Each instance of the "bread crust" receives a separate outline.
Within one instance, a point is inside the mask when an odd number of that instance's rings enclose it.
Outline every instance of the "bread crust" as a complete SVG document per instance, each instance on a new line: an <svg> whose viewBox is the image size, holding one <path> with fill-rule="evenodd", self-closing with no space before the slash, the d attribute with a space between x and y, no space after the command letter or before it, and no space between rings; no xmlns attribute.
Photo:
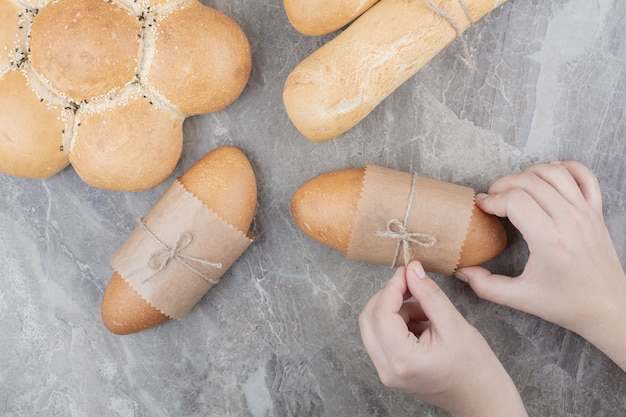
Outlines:
<svg viewBox="0 0 626 417"><path fill-rule="evenodd" d="M67 151L63 149L64 135L64 125L61 121L62 110L59 106L47 105L39 100L27 84L27 79L21 71L10 71L0 78L0 166L5 173L13 176L47 178L57 173L66 167L69 163Z"/></svg>
<svg viewBox="0 0 626 417"><path fill-rule="evenodd" d="M365 173L365 168L354 168L325 173L311 179L302 185L293 196L291 207L292 215L299 228L312 239L344 253L348 251ZM507 240L503 226L496 217L487 214L474 205L464 244L461 251L458 267L482 264L496 256L504 250Z"/></svg>
<svg viewBox="0 0 626 417"><path fill-rule="evenodd" d="M0 0L0 22L3 22L0 26L0 76L2 75L3 67L8 66L10 62L10 54L18 40L19 24L19 8L15 3L9 0Z"/></svg>
<svg viewBox="0 0 626 417"><path fill-rule="evenodd" d="M433 58L458 35L451 24L422 1L381 0L369 9L337 36L299 63L289 75L284 85L283 98L286 110L295 127L307 138L316 142L330 140L346 132L358 123L387 97ZM451 18L462 31L470 25L459 1L432 1ZM475 22L503 1L484 0L465 0L471 16Z"/></svg>
<svg viewBox="0 0 626 417"><path fill-rule="evenodd" d="M312 36L319 36L328 34L341 28L351 22L377 2L379 0L348 0L344 1L336 0L284 0L284 7L288 18L293 27L302 34Z"/></svg>
<svg viewBox="0 0 626 417"><path fill-rule="evenodd" d="M251 50L247 39L241 28L229 17L223 13L195 2L188 7L173 11L167 18L155 23L159 34L155 42L155 54L148 80L151 85L167 97L183 114L192 115L215 112L226 107L239 97L246 85L251 71Z"/></svg>
<svg viewBox="0 0 626 417"><path fill-rule="evenodd" d="M75 133L69 159L78 175L86 182L99 188L129 191L137 191L155 186L164 181L174 169L182 153L183 141L183 117L163 108L158 108L147 98L139 96L120 106L100 112L83 114L75 127Z"/></svg>
<svg viewBox="0 0 626 417"><path fill-rule="evenodd" d="M46 178L57 173L71 162L83 180L96 187L121 191L138 191L154 187L172 173L181 154L183 121L186 116L217 111L232 103L246 87L251 67L251 51L245 34L230 17L195 0L124 2L120 0L60 0L45 3L40 9L16 6L17 2L0 0L0 84L18 83L3 89L14 92L26 85L32 94L20 93L21 117L0 116L0 172L27 178ZM47 144L54 144L59 152L53 156ZM44 143L45 152L38 148Z"/></svg>
<svg viewBox="0 0 626 417"><path fill-rule="evenodd" d="M179 179L185 189L193 194L206 206L242 233L247 234L251 226L256 208L257 192L256 180L252 166L244 154L235 147L225 146L213 150L189 168ZM101 306L101 314L104 325L111 332L117 334L130 334L156 326L170 320L167 316L151 305L137 293L123 277L115 271L104 294Z"/></svg>
<svg viewBox="0 0 626 417"><path fill-rule="evenodd" d="M33 21L30 34L30 59L35 70L47 80L55 91L75 102L92 101L126 85L133 80L139 63L141 26L134 15L112 2L89 0L66 0L51 3L42 9Z"/></svg>

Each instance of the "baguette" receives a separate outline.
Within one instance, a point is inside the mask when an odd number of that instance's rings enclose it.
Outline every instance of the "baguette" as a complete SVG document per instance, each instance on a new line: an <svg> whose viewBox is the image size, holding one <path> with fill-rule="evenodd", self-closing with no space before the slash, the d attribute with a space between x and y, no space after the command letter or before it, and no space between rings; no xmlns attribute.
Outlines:
<svg viewBox="0 0 626 417"><path fill-rule="evenodd" d="M303 232L313 239L325 245L347 254L349 246L365 173L365 168L353 168L326 173L318 176L308 181L299 188L292 199L291 209L292 215L296 223ZM493 258L503 251L507 241L506 234L503 227L497 218L484 212L474 205L464 244L461 251L460 260L457 267L479 265Z"/></svg>
<svg viewBox="0 0 626 417"><path fill-rule="evenodd" d="M243 234L247 234L251 226L256 206L256 198L257 192L255 176L249 161L239 149L225 146L216 149L206 155L186 171L179 179L186 190L196 196L202 203ZM133 333L159 325L169 320L167 316L151 305L136 292L121 275L115 271L104 294L101 307L101 314L104 325L111 332L117 334L126 334Z"/></svg>
<svg viewBox="0 0 626 417"><path fill-rule="evenodd" d="M321 36L336 31L351 22L377 2L379 0L348 0L344 1L334 0L284 0L284 7L288 18L293 27L299 32L305 35L312 36Z"/></svg>
<svg viewBox="0 0 626 417"><path fill-rule="evenodd" d="M343 32L307 57L290 73L284 85L283 100L289 118L302 135L315 142L326 141L345 133L364 118L389 95L433 58L459 35L451 23L453 21L461 32L506 0L496 0L432 1L450 21L433 10L425 1L381 0L364 13ZM471 19L466 16L461 4L465 4Z"/></svg>

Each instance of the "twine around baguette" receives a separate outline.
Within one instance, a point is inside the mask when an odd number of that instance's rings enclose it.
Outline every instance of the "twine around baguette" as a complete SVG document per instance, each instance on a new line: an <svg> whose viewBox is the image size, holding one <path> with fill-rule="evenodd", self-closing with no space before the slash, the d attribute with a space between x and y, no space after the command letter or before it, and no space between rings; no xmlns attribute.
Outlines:
<svg viewBox="0 0 626 417"><path fill-rule="evenodd" d="M437 14L445 19L452 27L457 33L457 37L461 42L468 67L471 71L475 68L469 50L467 43L463 34L463 31L455 21L446 12L434 5L434 3L430 0L425 0L427 5ZM459 3L471 27L475 23L464 0L458 0Z"/></svg>

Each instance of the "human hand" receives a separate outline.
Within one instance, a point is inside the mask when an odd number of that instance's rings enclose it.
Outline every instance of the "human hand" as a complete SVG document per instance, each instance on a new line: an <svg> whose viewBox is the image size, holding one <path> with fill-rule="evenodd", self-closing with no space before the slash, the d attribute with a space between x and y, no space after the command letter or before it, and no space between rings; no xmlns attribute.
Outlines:
<svg viewBox="0 0 626 417"><path fill-rule="evenodd" d="M603 217L601 193L597 179L590 170L579 163L569 161L535 165L519 174L510 175L495 182L487 195L478 197L477 204L485 212L508 218L519 230L528 244L529 258L522 274L515 278L493 274L481 267L460 268L455 276L469 283L479 297L533 314L578 333L602 350L625 370L626 368L626 278Z"/></svg>
<svg viewBox="0 0 626 417"><path fill-rule="evenodd" d="M384 385L412 394L418 398L444 409L459 417L527 416L518 392L509 376L481 334L463 318L437 284L427 276L419 262L411 262L407 268L399 268L385 287L376 293L366 305L359 317L359 323L364 344ZM406 301L412 296L417 301Z"/></svg>

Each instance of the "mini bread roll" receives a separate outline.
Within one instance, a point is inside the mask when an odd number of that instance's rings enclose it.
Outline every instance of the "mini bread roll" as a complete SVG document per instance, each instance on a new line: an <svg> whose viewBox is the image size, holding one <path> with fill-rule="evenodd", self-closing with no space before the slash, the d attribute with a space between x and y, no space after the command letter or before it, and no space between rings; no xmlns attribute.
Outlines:
<svg viewBox="0 0 626 417"><path fill-rule="evenodd" d="M190 6L176 10L160 21L156 23L155 55L147 81L164 95L186 116L215 112L224 109L238 98L247 84L251 70L251 50L246 36L240 27L226 14L197 2L193 2Z"/></svg>
<svg viewBox="0 0 626 417"><path fill-rule="evenodd" d="M186 171L179 179L185 189L197 197L202 203L243 234L247 234L251 226L256 206L257 191L255 176L249 161L238 148L225 146L216 149L206 155ZM115 271L104 294L101 306L101 315L104 324L109 331L116 334L130 334L156 326L170 319L145 300Z"/></svg>
<svg viewBox="0 0 626 417"><path fill-rule="evenodd" d="M365 173L365 168L355 168L330 172L318 176L304 183L297 191L292 200L291 209L292 215L296 223L303 232L313 239L323 244L340 251L346 253L348 249L361 192ZM458 267L479 265L493 258L503 251L507 241L506 234L503 227L497 218L484 212L474 205L464 244L461 251Z"/></svg>
<svg viewBox="0 0 626 417"><path fill-rule="evenodd" d="M116 108L107 109L97 113L82 114L80 125L75 128L74 142L69 155L70 162L81 179L93 186L105 189L113 189L129 191L137 191L155 186L164 181L175 168L182 152L183 142L183 132L182 127L184 118L163 108L157 108L146 98L139 96Z"/></svg>
<svg viewBox="0 0 626 417"><path fill-rule="evenodd" d="M63 109L58 106L47 105L41 102L27 84L27 80L23 73L18 71L10 71L0 78L0 166L5 173L18 177L29 176L40 178L47 178L59 172L69 164L68 153L63 149L64 124L59 120Z"/></svg>
<svg viewBox="0 0 626 417"><path fill-rule="evenodd" d="M136 73L139 62L141 25L133 14L112 2L88 0L67 0L52 3L42 8L33 21L30 36L30 60L34 68L49 81L53 89L62 93L75 102L90 101L130 82Z"/></svg>
<svg viewBox="0 0 626 417"><path fill-rule="evenodd" d="M452 23L461 31L507 0L463 0L465 2L433 0L433 4L442 11L440 15L424 1L381 0L364 13L339 35L311 54L292 70L284 85L283 100L289 118L302 135L315 142L330 140L348 131L365 117L388 96L432 59L459 35ZM466 5L471 21L466 16L462 3Z"/></svg>
<svg viewBox="0 0 626 417"><path fill-rule="evenodd" d="M377 0L284 0L284 5L287 16L293 27L302 34L312 36L320 36L330 33L339 29L351 22L377 2Z"/></svg>
<svg viewBox="0 0 626 417"><path fill-rule="evenodd" d="M0 25L0 76L2 75L3 67L9 65L10 60L9 55L14 48L18 39L19 23L19 6L11 0L0 0L0 22L3 22Z"/></svg>

